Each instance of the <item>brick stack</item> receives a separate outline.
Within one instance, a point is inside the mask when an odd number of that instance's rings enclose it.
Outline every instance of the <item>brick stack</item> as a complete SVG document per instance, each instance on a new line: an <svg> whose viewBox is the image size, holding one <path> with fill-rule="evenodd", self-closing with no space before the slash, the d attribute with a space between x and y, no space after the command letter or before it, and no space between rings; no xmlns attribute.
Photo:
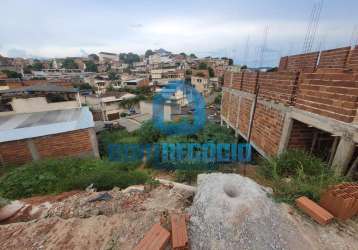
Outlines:
<svg viewBox="0 0 358 250"><path fill-rule="evenodd" d="M358 214L358 183L345 183L333 187L327 190L321 197L319 204L331 213L336 217L342 220L348 219Z"/></svg>
<svg viewBox="0 0 358 250"><path fill-rule="evenodd" d="M171 214L170 219L171 229L171 233L164 227L159 223L154 224L152 228L144 235L144 237L138 244L135 248L135 250L159 250L168 249L167 246L171 237L172 249L175 250L185 250L189 249L189 241L187 229L187 225L186 224L189 217L185 214L181 213L182 214ZM166 224L166 219L160 223Z"/></svg>

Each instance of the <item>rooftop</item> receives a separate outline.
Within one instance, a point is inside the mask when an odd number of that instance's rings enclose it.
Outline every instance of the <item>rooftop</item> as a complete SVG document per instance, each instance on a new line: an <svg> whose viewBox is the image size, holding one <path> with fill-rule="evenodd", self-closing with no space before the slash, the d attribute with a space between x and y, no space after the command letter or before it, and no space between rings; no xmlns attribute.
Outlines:
<svg viewBox="0 0 358 250"><path fill-rule="evenodd" d="M82 107L82 108L52 111L31 113L27 113L4 116L0 116L0 142L12 141L43 136L71 131L93 127L94 127L93 117L88 107Z"/></svg>
<svg viewBox="0 0 358 250"><path fill-rule="evenodd" d="M3 94L15 94L22 93L41 92L61 93L76 93L79 91L75 88L72 88L64 87L53 84L43 84L41 85L36 85L25 87L13 89L9 89L3 90L0 91L0 95Z"/></svg>

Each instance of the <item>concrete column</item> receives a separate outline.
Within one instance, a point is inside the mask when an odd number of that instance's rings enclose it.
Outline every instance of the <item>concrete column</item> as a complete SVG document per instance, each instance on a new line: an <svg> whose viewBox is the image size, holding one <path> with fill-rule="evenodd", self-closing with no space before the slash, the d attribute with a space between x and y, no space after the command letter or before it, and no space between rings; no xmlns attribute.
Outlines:
<svg viewBox="0 0 358 250"><path fill-rule="evenodd" d="M286 114L283 127L282 132L278 149L278 152L276 153L280 154L286 150L288 146L289 141L291 134L293 124L294 120L288 115Z"/></svg>
<svg viewBox="0 0 358 250"><path fill-rule="evenodd" d="M96 133L94 129L95 128L91 128L87 131L89 131L90 140L92 147L93 154L96 158L100 158L100 156L99 151L97 138Z"/></svg>
<svg viewBox="0 0 358 250"><path fill-rule="evenodd" d="M349 138L345 137L341 137L340 141L337 148L332 164L334 168L335 173L338 175L344 175L353 156L355 149L355 143Z"/></svg>

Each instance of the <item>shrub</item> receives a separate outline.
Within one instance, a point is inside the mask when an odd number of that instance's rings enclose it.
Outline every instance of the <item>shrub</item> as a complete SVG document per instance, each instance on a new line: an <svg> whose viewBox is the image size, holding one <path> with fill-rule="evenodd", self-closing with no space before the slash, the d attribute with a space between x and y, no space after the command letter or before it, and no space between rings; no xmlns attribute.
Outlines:
<svg viewBox="0 0 358 250"><path fill-rule="evenodd" d="M259 173L272 181L273 185L274 196L277 200L292 203L297 198L301 196L307 196L313 200L318 201L322 191L323 191L329 186L342 182L343 178L335 176L333 171L323 162L318 158L303 151L299 150L292 150L283 153L270 159L265 159L260 162Z"/></svg>
<svg viewBox="0 0 358 250"><path fill-rule="evenodd" d="M175 180L178 182L186 182L190 184L195 183L197 179L197 175L204 173L212 172L218 168L218 165L214 163L205 163L185 162L179 162L181 163L174 164L175 174Z"/></svg>
<svg viewBox="0 0 358 250"><path fill-rule="evenodd" d="M11 199L26 197L36 195L53 194L78 189L84 189L89 185L93 183L98 190L107 190L116 186L124 188L130 185L145 183L150 176L146 172L136 169L139 163L125 164L120 164L103 160L89 159L66 158L59 160L45 160L33 162L12 170L0 179L0 196Z"/></svg>

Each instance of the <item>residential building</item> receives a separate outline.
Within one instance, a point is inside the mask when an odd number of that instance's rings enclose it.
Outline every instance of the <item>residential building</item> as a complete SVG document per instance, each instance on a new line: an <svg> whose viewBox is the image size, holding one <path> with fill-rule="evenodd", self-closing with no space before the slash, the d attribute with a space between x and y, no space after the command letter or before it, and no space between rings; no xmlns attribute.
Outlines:
<svg viewBox="0 0 358 250"><path fill-rule="evenodd" d="M99 62L102 63L113 61L119 61L119 55L114 53L102 52L101 52L98 54L99 58Z"/></svg>
<svg viewBox="0 0 358 250"><path fill-rule="evenodd" d="M137 79L133 79L122 81L122 87L133 88L144 87L149 86L149 79L145 78L139 78Z"/></svg>
<svg viewBox="0 0 358 250"><path fill-rule="evenodd" d="M211 92L213 88L213 87L210 83L209 78L209 74L208 70L193 70L192 73L191 79L191 83L195 88L198 92L199 92L204 96L208 96Z"/></svg>
<svg viewBox="0 0 358 250"><path fill-rule="evenodd" d="M80 99L78 90L73 88L67 88L59 86L46 84L44 85L36 85L28 87L24 87L20 88L3 90L0 91L0 116L4 116L16 114L26 113L43 112L57 110L64 110L77 108L81 107Z"/></svg>
<svg viewBox="0 0 358 250"><path fill-rule="evenodd" d="M356 170L356 166L358 154L358 115L357 111L358 103L358 47L346 47L323 51L282 57L277 72L243 71L239 73L229 71L225 75L221 108L221 121L246 140L264 157L273 157L287 150L297 149L304 150L323 159L339 175L353 175Z"/></svg>
<svg viewBox="0 0 358 250"><path fill-rule="evenodd" d="M183 70L179 70L175 68L161 68L159 69L153 69L150 71L152 80L155 85L164 85L168 83L169 81L174 80L184 80L185 78L185 71Z"/></svg>
<svg viewBox="0 0 358 250"><path fill-rule="evenodd" d="M136 97L136 95L128 93L122 92L106 92L108 93L97 95L93 95L81 96L81 102L86 105L89 106L93 114L95 120L108 121L118 120L122 113L128 113L128 108L121 106L121 102L125 100L131 99Z"/></svg>
<svg viewBox="0 0 358 250"><path fill-rule="evenodd" d="M26 113L8 115L0 117L0 165L20 165L35 160L39 160L49 158L58 158L70 156L86 157L90 156L95 157L99 157L98 145L93 120L91 113L87 107L80 108Z"/></svg>
<svg viewBox="0 0 358 250"><path fill-rule="evenodd" d="M163 120L166 121L172 121L172 116L178 113L180 113L180 108L177 104L173 103L166 103L164 104L163 113ZM153 102L149 101L141 101L139 104L140 113L143 115L150 115L152 118L153 114Z"/></svg>

